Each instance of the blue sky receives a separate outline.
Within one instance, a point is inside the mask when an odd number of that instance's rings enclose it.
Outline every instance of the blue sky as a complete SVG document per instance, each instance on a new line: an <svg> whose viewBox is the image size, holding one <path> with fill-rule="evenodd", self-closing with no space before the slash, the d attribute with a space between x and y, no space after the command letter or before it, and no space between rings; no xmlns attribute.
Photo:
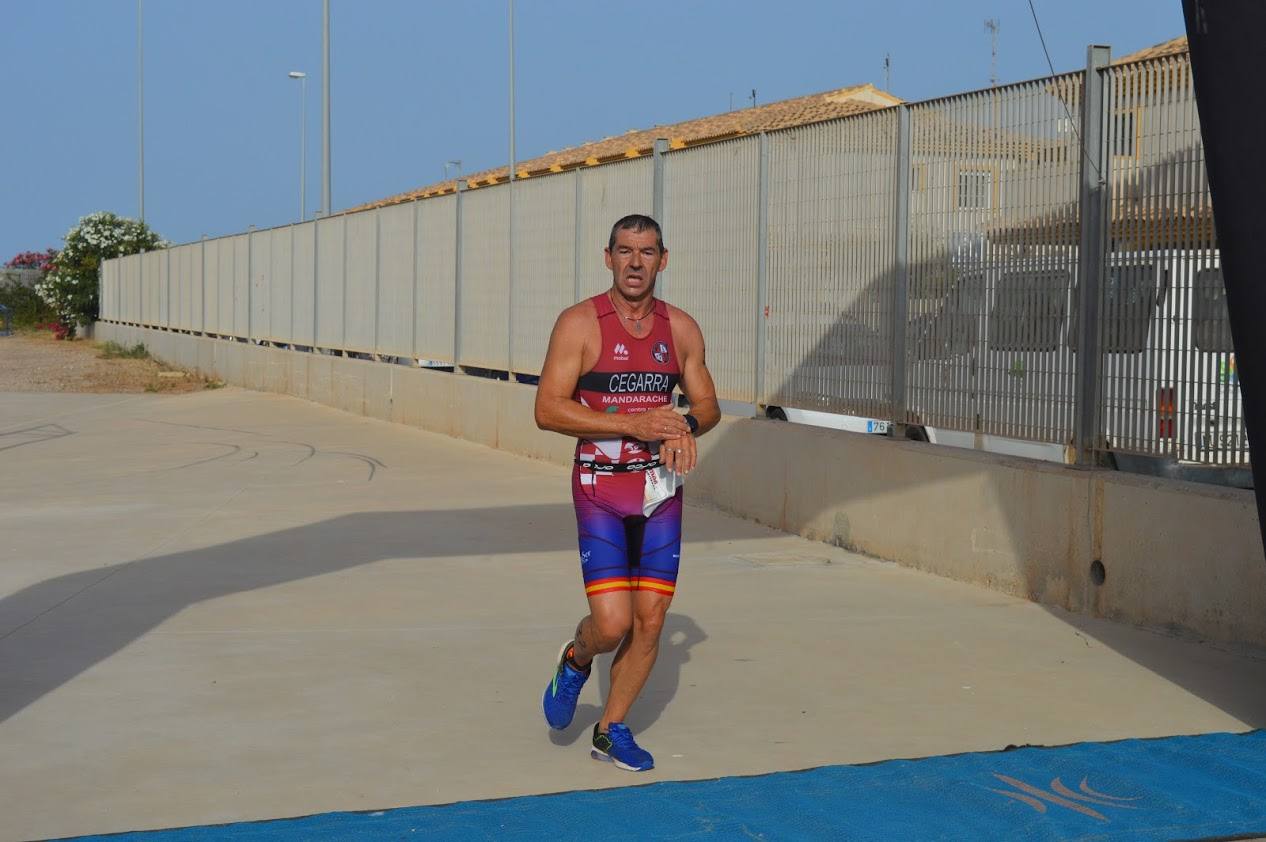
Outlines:
<svg viewBox="0 0 1266 842"><path fill-rule="evenodd" d="M567 0L518 0L515 5L518 159L637 128L701 116L743 105L753 87L759 103L865 82L882 85L884 53L892 54L891 92L915 100L989 86L990 41L982 22L993 17L1000 23L998 73L1004 83L1048 74L1026 0L782 0L775 2L692 0L638 5ZM299 89L286 72L303 69L308 79L308 211L320 201L321 0L145 0L146 218L161 235L176 242L294 221L298 212ZM440 180L444 161L460 157L467 172L504 163L508 157L506 0L334 0L333 203L336 210ZM134 217L137 211L136 0L0 0L0 82L4 111L0 149L0 262L20 251L61 245L61 236L84 214L106 209ZM1034 0L1058 72L1082 67L1087 43L1106 43L1118 56L1184 33L1180 0Z"/></svg>

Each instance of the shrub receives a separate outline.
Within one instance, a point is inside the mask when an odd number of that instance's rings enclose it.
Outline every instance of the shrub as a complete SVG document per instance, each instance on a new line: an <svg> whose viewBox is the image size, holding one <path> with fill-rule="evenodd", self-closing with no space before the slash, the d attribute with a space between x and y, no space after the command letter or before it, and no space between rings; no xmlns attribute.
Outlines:
<svg viewBox="0 0 1266 842"><path fill-rule="evenodd" d="M138 343L129 348L112 341L106 341L101 347L100 358L107 359L123 358L130 359L148 359L150 355L144 343Z"/></svg>
<svg viewBox="0 0 1266 842"><path fill-rule="evenodd" d="M109 212L98 212L82 218L65 236L65 247L54 257L52 270L36 286L37 291L54 311L69 336L73 336L76 324L90 324L98 317L98 271L102 260L166 247L166 243L143 222L118 216Z"/></svg>
<svg viewBox="0 0 1266 842"><path fill-rule="evenodd" d="M0 283L0 304L9 308L14 327L33 328L42 323L57 319L56 314L32 287L17 283Z"/></svg>
<svg viewBox="0 0 1266 842"><path fill-rule="evenodd" d="M53 262L57 255L57 250L50 248L43 252L22 252L16 255L6 263L4 268L17 269L38 269L45 273L51 271L53 267Z"/></svg>

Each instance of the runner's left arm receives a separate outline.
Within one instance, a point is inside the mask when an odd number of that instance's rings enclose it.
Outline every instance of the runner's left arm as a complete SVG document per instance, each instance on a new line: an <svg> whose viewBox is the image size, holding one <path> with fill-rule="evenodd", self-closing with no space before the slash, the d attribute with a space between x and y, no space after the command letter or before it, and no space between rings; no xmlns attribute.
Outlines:
<svg viewBox="0 0 1266 842"><path fill-rule="evenodd" d="M672 316L673 338L680 361L682 390L690 405L689 413L698 421L698 429L694 435L688 434L678 438L665 440L660 446L660 459L670 468L682 474L689 473L697 464L696 438L715 427L721 418L713 381L706 365L706 351L702 332L694 319L677 309Z"/></svg>

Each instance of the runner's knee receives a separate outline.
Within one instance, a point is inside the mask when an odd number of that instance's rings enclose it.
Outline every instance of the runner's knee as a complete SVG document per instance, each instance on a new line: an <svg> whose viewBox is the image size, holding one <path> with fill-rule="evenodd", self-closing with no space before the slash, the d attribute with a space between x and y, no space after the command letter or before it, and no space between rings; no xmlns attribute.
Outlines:
<svg viewBox="0 0 1266 842"><path fill-rule="evenodd" d="M633 620L633 624L636 635L640 638L657 640L662 631L666 610L656 608L637 612Z"/></svg>
<svg viewBox="0 0 1266 842"><path fill-rule="evenodd" d="M616 614L594 617L594 628L597 638L594 642L600 652L609 652L615 650L629 631L633 621L629 616Z"/></svg>

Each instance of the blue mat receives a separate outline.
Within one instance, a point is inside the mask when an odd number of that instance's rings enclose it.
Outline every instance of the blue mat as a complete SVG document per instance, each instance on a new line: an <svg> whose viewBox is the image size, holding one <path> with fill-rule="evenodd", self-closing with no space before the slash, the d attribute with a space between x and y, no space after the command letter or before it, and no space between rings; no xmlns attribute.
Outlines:
<svg viewBox="0 0 1266 842"><path fill-rule="evenodd" d="M760 839L938 840L1152 840L1223 839L1266 834L1266 731L1243 734L1217 734L980 753L692 782L669 782L623 788L359 813L331 813L299 818L81 838L152 842L210 840L337 840L549 838L553 842L611 836L645 839L755 838Z"/></svg>

